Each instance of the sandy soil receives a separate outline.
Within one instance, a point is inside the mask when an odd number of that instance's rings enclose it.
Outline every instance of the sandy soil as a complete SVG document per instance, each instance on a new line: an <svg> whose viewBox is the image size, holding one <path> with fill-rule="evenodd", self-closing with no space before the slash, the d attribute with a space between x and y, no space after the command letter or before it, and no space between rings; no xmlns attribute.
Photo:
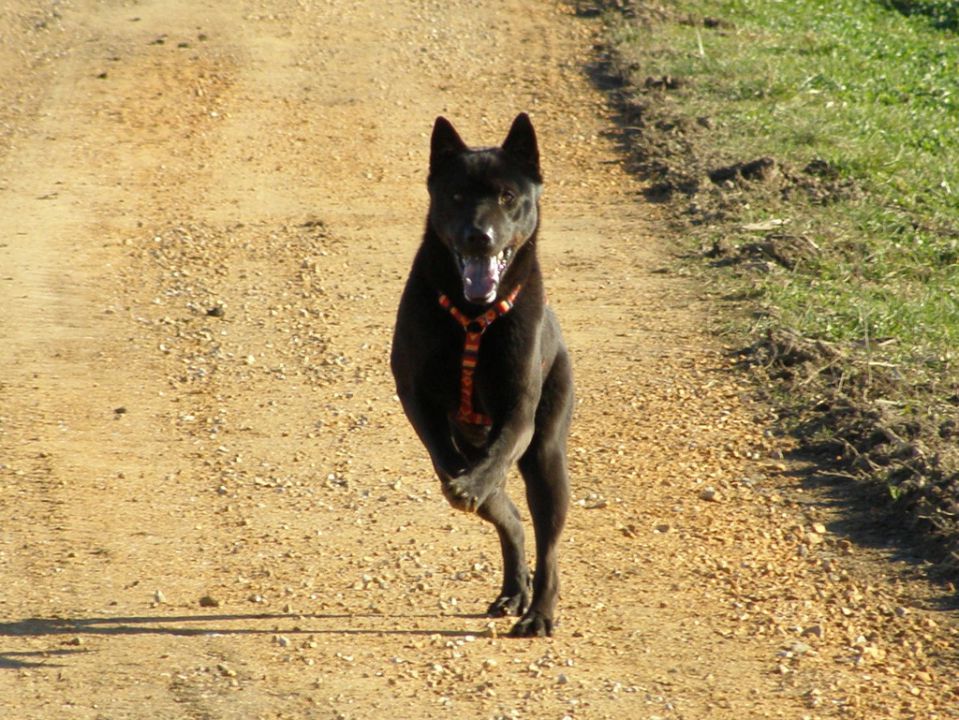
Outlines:
<svg viewBox="0 0 959 720"><path fill-rule="evenodd" d="M839 515L830 495L809 487L779 458L790 449L768 431L775 420L732 370L732 360L706 331L711 305L671 258L664 232L604 134L611 120L585 71L600 25L557 2L356 1L10 0L0 10L0 703L5 718L832 718L958 718L957 622L910 567L837 532ZM386 362L394 310L423 225L428 134L435 115L445 113L472 144L498 143L518 110L529 110L540 134L546 178L542 251L550 295L574 357L579 399L571 445L574 504L560 554L564 584L557 637L523 642L501 637L511 623L479 615L498 589L498 545L490 527L448 507L395 397Z"/></svg>

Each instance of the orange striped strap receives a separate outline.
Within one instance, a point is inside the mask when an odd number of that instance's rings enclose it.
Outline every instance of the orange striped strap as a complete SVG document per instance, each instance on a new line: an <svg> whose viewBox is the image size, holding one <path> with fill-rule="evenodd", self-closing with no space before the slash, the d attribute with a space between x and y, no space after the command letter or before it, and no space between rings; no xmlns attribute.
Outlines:
<svg viewBox="0 0 959 720"><path fill-rule="evenodd" d="M493 424L491 418L481 413L475 412L473 408L473 393L474 389L473 376L478 363L481 338L490 324L511 310L523 285L517 285L507 297L490 306L485 312L473 318L468 317L459 310L445 294L439 293L439 304L446 309L464 330L465 335L461 366L460 402L456 417L462 423L489 427Z"/></svg>

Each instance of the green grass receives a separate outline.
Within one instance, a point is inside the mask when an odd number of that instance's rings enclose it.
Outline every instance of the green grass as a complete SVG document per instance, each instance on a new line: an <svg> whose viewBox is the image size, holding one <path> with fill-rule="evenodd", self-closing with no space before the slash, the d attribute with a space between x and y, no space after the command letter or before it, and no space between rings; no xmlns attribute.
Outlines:
<svg viewBox="0 0 959 720"><path fill-rule="evenodd" d="M954 0L677 0L666 5L678 18L689 17L695 21L620 24L614 35L618 52L643 76L670 75L688 81L671 100L672 112L694 119L708 116L715 127L704 140L711 155L731 161L770 155L787 167L800 169L815 158L824 160L859 191L828 205L789 199L744 203L733 220L738 223L789 216L789 232L811 238L824 252L793 270L753 279L777 321L808 336L846 343L893 337L898 342L884 346L892 361L905 364L919 375L952 372L959 343L959 33L959 3ZM695 18L718 17L726 23L709 29ZM713 233L729 233L731 225L711 227Z"/></svg>

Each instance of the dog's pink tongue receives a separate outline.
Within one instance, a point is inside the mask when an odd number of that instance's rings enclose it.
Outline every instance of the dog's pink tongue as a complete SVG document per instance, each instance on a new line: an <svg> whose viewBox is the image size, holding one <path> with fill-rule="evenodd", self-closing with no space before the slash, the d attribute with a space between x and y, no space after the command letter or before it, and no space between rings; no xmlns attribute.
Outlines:
<svg viewBox="0 0 959 720"><path fill-rule="evenodd" d="M495 299L499 281L499 267L495 258L477 257L475 258L466 258L463 271L464 295L468 301L475 303L490 303Z"/></svg>

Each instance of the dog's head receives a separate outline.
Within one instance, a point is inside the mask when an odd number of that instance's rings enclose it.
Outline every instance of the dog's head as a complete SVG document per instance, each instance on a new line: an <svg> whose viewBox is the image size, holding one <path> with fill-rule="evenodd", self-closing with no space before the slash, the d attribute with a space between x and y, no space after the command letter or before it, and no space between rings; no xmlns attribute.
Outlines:
<svg viewBox="0 0 959 720"><path fill-rule="evenodd" d="M538 202L542 186L536 137L528 115L520 114L515 119L501 147L469 149L446 118L438 117L433 128L428 185L430 196L429 224L449 252L462 281L464 298L469 302L481 305L492 303L498 296L501 283L523 245L533 237L538 225Z"/></svg>

